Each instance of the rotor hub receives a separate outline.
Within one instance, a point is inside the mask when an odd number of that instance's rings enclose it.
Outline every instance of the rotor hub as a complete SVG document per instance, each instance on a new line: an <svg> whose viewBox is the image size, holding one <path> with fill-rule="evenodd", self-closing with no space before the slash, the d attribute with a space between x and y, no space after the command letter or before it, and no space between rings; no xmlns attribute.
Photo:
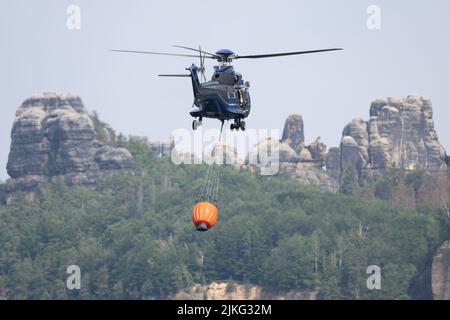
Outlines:
<svg viewBox="0 0 450 320"><path fill-rule="evenodd" d="M216 56L219 58L217 60L220 62L225 62L223 63L231 62L234 57L235 57L235 53L232 51L228 49L222 49L216 52Z"/></svg>

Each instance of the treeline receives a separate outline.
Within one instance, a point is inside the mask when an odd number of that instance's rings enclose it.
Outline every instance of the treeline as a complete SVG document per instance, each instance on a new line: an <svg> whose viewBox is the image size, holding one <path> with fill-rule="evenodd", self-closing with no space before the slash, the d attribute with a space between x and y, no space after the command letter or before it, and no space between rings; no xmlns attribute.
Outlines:
<svg viewBox="0 0 450 320"><path fill-rule="evenodd" d="M220 217L216 227L205 233L195 232L191 220L191 209L202 189L207 171L207 165L174 165L168 160L155 157L145 146L136 142L122 142L136 158L136 172L123 173L102 179L95 188L67 186L60 182L42 188L39 202L32 203L16 201L10 206L0 206L0 299L147 299L170 298L177 292L194 284L222 280L259 285L270 292L297 291L319 291L318 297L324 299L405 299L418 297L416 291L429 298L431 289L419 281L430 262L434 249L448 236L449 222L439 209L424 206L416 210L402 209L381 201L360 201L347 195L324 193L315 188L304 186L282 175L266 177L221 166L220 203ZM81 290L66 289L66 267L73 264L81 267ZM368 265L378 265L382 271L382 290L367 290Z"/></svg>

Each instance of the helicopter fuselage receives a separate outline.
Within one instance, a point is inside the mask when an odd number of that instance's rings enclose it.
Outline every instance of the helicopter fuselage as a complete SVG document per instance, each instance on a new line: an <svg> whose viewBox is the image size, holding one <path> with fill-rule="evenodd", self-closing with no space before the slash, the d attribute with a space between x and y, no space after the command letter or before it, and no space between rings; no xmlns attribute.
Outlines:
<svg viewBox="0 0 450 320"><path fill-rule="evenodd" d="M200 122L203 118L214 118L222 121L229 120L234 120L236 124L240 123L242 119L247 118L250 112L251 105L248 82L244 83L240 74L235 72L233 67L228 65L215 66L213 75L211 80L200 84L198 76L198 69L194 64L191 67L187 68L191 73L194 96L194 106L196 110L190 112L191 117L198 118Z"/></svg>

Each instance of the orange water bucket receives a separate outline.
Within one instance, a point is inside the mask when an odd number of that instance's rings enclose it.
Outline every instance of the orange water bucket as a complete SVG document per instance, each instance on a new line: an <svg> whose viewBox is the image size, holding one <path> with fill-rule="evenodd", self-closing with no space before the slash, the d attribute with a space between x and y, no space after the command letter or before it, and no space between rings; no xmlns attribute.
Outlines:
<svg viewBox="0 0 450 320"><path fill-rule="evenodd" d="M218 211L217 207L213 204L209 202L199 202L193 207L192 216L192 220L195 226L197 231L206 231L213 227L217 221L218 217Z"/></svg>

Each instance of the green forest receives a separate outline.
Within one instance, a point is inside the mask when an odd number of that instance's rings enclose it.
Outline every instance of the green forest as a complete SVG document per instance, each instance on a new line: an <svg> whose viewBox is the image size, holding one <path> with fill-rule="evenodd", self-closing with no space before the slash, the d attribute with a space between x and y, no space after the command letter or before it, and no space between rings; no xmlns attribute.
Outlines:
<svg viewBox="0 0 450 320"><path fill-rule="evenodd" d="M0 195L3 203L0 207L0 299L170 299L178 292L195 284L216 281L260 285L265 292L318 291L319 299L403 299L432 298L428 273L433 253L442 241L449 238L450 222L438 209L424 206L414 209L403 209L382 200L363 201L344 194L325 193L316 188L302 185L280 173L276 176L262 176L225 166L220 166L219 219L215 227L204 233L196 232L191 220L191 210L203 188L208 169L207 165L173 165L169 159L154 156L142 143L126 141L125 146L134 154L136 170L101 178L95 187L67 186L61 181L45 185L40 190L38 202L16 201L8 207L4 203L4 185L0 185ZM80 291L66 289L67 265L80 265L82 276ZM369 290L366 285L368 265L379 265L382 271L382 290Z"/></svg>

